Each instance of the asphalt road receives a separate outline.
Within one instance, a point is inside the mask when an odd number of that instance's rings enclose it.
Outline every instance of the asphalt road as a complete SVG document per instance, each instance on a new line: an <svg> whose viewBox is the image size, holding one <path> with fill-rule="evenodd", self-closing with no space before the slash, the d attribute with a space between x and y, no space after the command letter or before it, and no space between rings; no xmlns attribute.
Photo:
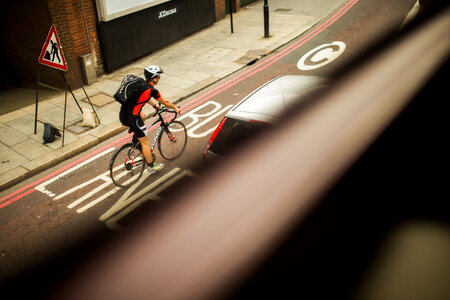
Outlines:
<svg viewBox="0 0 450 300"><path fill-rule="evenodd" d="M411 0L381 1L363 1L359 2L343 15L332 18L333 14L327 19L293 42L263 58L239 72L180 103L183 114L179 119L187 126L189 135L188 145L183 155L174 162L164 161L156 150L157 161L165 162L165 170L150 176L144 181L127 190L116 188L109 180L108 166L113 150L129 138L124 134L113 137L94 148L8 190L13 191L38 180L43 180L32 192L13 204L0 209L0 281L18 276L16 282L18 287L20 282L40 276L39 286L44 289L49 287L60 272L70 268L89 250L117 234L125 234L132 224L143 217L147 218L170 202L170 193L182 193L183 184L201 184L201 155L212 132L225 113L236 103L260 85L277 76L287 74L301 74L328 77L350 61L393 25L399 26L415 1ZM50 267L51 272L41 272L43 267ZM150 134L151 140L156 132L152 130ZM51 175L57 171L58 175Z"/></svg>

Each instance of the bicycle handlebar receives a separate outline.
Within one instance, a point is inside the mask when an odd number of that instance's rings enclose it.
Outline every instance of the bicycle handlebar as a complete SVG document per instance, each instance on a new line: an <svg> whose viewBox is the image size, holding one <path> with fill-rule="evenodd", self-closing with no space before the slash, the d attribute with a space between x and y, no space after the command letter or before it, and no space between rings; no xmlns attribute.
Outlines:
<svg viewBox="0 0 450 300"><path fill-rule="evenodd" d="M160 113L166 112L171 113L177 113L173 110L169 110L169 109L165 107L163 108L157 108L153 116L155 116Z"/></svg>
<svg viewBox="0 0 450 300"><path fill-rule="evenodd" d="M173 121L176 117L177 112L176 114L176 112L165 107L161 107L161 105L157 105L155 109L155 113L153 114L153 118L154 117L161 114L161 113L166 112L175 114L174 118L170 121ZM160 116L161 118L163 117L161 116Z"/></svg>

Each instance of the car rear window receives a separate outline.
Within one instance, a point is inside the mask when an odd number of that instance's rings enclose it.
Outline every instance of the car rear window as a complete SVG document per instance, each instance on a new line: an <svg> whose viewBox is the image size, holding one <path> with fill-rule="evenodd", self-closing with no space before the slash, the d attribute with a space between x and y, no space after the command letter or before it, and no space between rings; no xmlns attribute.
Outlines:
<svg viewBox="0 0 450 300"><path fill-rule="evenodd" d="M262 131L261 130L271 125L268 123L256 121L244 121L227 117L226 121L223 125L212 144L210 150L215 153L220 155L224 155L233 149L252 138Z"/></svg>

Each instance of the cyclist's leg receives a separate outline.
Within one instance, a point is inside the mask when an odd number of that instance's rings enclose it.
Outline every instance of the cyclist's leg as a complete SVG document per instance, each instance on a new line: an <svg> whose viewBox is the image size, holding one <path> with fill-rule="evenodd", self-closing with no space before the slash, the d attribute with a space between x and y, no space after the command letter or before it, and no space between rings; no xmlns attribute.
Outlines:
<svg viewBox="0 0 450 300"><path fill-rule="evenodd" d="M131 129L134 133L135 137L139 140L142 150L142 152L146 161L148 165L151 165L153 162L152 156L149 144L148 136L148 132L144 122L143 121L140 117L137 117L135 121L135 125L131 127Z"/></svg>
<svg viewBox="0 0 450 300"><path fill-rule="evenodd" d="M139 142L141 143L142 151L143 154L147 161L148 167L148 172L153 173L157 171L161 170L165 167L163 163L156 163L156 161L152 158L154 157L151 152L148 138L147 136L142 138L138 138ZM150 159L147 158L146 154L149 155Z"/></svg>
<svg viewBox="0 0 450 300"><path fill-rule="evenodd" d="M151 173L161 170L165 166L162 163L156 164L153 158L152 151L151 153L148 137L148 131L143 120L139 117L136 117L130 129L133 131L135 136L138 140L140 142L142 153L148 165L148 171Z"/></svg>
<svg viewBox="0 0 450 300"><path fill-rule="evenodd" d="M153 162L150 148L149 143L148 137L146 136L142 137L138 137L138 139L140 143L142 148L142 152L145 158L148 165L151 165Z"/></svg>

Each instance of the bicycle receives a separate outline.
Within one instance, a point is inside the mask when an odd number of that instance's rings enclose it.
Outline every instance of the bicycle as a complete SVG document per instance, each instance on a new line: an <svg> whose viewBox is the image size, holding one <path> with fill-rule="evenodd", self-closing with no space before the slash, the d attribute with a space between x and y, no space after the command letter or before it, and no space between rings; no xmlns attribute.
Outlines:
<svg viewBox="0 0 450 300"><path fill-rule="evenodd" d="M177 112L168 110L167 108L161 108L157 107L156 111L153 117L157 116L159 118L146 127L148 128L160 122L158 130L154 138L151 146L152 160L156 160L153 152L155 145L158 144L158 150L163 158L170 161L174 160L182 154L187 144L187 131L185 126L181 121L175 120ZM109 169L111 178L114 184L120 187L125 188L129 187L138 181L141 177L147 163L143 155L141 147L137 138L133 135L132 141L125 144L120 147L114 152L110 161ZM165 121L163 114L164 112L176 114L170 121Z"/></svg>

